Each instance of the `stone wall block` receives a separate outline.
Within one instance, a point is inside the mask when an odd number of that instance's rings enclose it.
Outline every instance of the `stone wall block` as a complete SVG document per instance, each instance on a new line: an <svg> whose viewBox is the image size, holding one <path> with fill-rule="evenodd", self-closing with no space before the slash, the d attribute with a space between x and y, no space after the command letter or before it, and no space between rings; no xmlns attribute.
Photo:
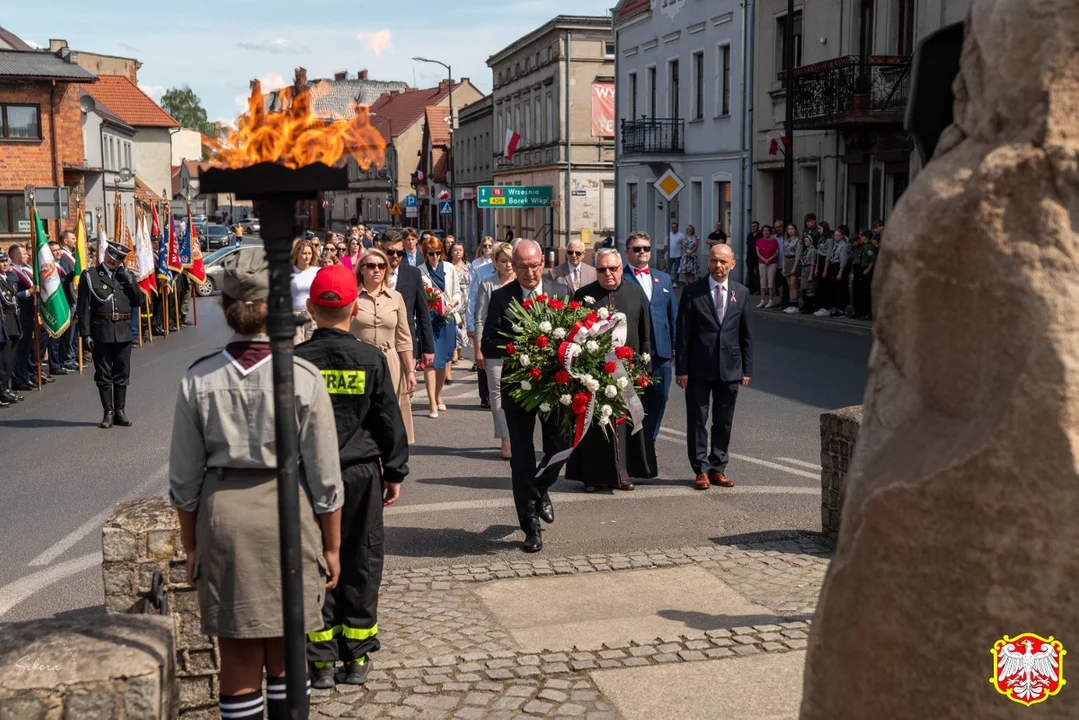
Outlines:
<svg viewBox="0 0 1079 720"><path fill-rule="evenodd" d="M135 534L118 527L106 527L103 533L102 543L103 561L110 561L131 562L137 560L137 539Z"/></svg>

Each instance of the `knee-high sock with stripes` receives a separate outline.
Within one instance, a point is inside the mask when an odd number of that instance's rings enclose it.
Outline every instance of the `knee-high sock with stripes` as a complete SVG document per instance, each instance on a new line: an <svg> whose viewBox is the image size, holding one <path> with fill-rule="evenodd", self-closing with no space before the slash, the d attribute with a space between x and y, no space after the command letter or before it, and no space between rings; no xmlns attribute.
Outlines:
<svg viewBox="0 0 1079 720"><path fill-rule="evenodd" d="M277 678L268 678L266 688L266 707L268 720L287 720L287 703L286 680L285 676ZM310 696L310 681L309 678L306 682L306 694Z"/></svg>
<svg viewBox="0 0 1079 720"><path fill-rule="evenodd" d="M234 695L221 695L219 699L219 707L221 718L225 720L263 720L264 700L262 690L257 690L249 693Z"/></svg>

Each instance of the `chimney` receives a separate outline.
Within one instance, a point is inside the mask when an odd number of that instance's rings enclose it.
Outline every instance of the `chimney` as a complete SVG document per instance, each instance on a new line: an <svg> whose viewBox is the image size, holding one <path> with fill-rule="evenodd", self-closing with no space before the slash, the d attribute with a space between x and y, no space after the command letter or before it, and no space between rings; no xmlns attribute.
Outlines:
<svg viewBox="0 0 1079 720"><path fill-rule="evenodd" d="M295 69L295 74L294 81L295 91L298 93L304 90L307 84L307 73L306 68L300 67Z"/></svg>
<svg viewBox="0 0 1079 720"><path fill-rule="evenodd" d="M367 69L363 69L358 72L358 79L361 80L367 80L368 78L368 71Z"/></svg>
<svg viewBox="0 0 1079 720"><path fill-rule="evenodd" d="M342 71L344 72L339 72L335 73L334 78L335 81L342 81L346 80L348 75L347 71Z"/></svg>

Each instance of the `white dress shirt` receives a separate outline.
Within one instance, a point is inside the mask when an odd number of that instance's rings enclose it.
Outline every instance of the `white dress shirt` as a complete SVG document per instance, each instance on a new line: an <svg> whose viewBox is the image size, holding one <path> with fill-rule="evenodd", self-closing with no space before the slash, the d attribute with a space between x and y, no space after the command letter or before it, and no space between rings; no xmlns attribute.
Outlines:
<svg viewBox="0 0 1079 720"><path fill-rule="evenodd" d="M399 271L399 267L392 270L389 277L389 284L390 288L396 291Z"/></svg>
<svg viewBox="0 0 1079 720"><path fill-rule="evenodd" d="M627 269L632 275L635 280L639 283L648 299L651 303L653 291L654 280L649 267L649 272L639 275L634 271L636 270L633 266L629 266Z"/></svg>
<svg viewBox="0 0 1079 720"><path fill-rule="evenodd" d="M729 301L729 290L728 286L729 278L725 279L723 283L719 283L709 275L709 285L713 307L717 307L716 299L716 287L721 288L722 305L717 308L717 314L720 324L722 324Z"/></svg>

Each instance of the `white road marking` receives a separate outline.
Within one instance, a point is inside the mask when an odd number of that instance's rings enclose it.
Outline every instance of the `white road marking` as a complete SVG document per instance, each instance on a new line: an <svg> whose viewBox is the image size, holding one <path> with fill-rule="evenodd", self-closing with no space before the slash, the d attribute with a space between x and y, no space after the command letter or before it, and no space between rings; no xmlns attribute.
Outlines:
<svg viewBox="0 0 1079 720"><path fill-rule="evenodd" d="M49 564L92 532L100 531L114 508L113 504L90 519L29 562L29 566L45 566ZM163 487L167 477L169 465L165 464L152 474L151 477L122 496L121 500L139 497L159 486Z"/></svg>
<svg viewBox="0 0 1079 720"><path fill-rule="evenodd" d="M772 469L783 471L797 476L820 481L820 472L814 473L791 468L787 466L753 457L734 453L728 453L730 458L744 462L755 464ZM686 435L684 433L667 428L660 428L660 438L674 443L685 444L686 440Z"/></svg>
<svg viewBox="0 0 1079 720"><path fill-rule="evenodd" d="M807 468L807 469L819 471L821 470L821 465L787 457L777 457L774 459L789 464Z"/></svg>
<svg viewBox="0 0 1079 720"><path fill-rule="evenodd" d="M0 618L18 604L44 589L66 578L96 566L100 566L102 559L101 551L99 550L31 574L0 588Z"/></svg>
<svg viewBox="0 0 1079 720"><path fill-rule="evenodd" d="M552 494L552 501L556 504L596 501L625 501L657 498L662 497L682 497L697 496L700 492L689 486L687 480L687 485L678 487L659 487L649 488L638 486L636 490L631 492L617 492L613 495L607 494L564 493L556 492ZM515 506L512 497L480 500L456 501L410 505L395 505L384 510L387 515L403 515L438 512L505 508ZM716 494L752 495L757 494L819 495L819 489L793 486L761 486L742 485L718 490Z"/></svg>

